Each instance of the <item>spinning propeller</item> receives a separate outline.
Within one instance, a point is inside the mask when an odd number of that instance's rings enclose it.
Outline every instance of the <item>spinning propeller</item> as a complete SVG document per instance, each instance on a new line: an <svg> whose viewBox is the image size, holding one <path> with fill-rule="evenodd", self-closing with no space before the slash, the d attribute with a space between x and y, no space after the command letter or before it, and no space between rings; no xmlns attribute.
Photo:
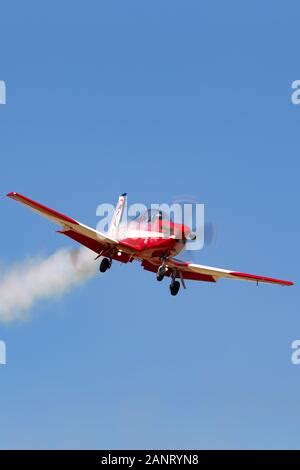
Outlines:
<svg viewBox="0 0 300 470"><path fill-rule="evenodd" d="M210 221L206 222L204 221L204 226L202 229L198 224L200 223L196 219L196 204L200 202L195 199L197 198L190 195L177 195L172 198L171 204L178 204L183 207L186 203L192 206L192 210L187 212L188 217L184 219L183 223L191 228L190 240L192 240L199 231L204 230L201 235L204 236L204 244L202 249L206 249L211 247L215 247L217 243L217 238L218 232L216 224ZM189 258L192 258L196 251L188 250L185 256Z"/></svg>

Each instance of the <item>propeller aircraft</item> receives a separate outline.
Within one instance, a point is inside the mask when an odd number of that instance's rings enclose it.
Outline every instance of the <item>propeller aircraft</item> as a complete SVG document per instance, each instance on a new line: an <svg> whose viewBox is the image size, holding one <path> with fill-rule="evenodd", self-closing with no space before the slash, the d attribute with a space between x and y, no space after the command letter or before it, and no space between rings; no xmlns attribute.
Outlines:
<svg viewBox="0 0 300 470"><path fill-rule="evenodd" d="M93 251L97 254L96 259L102 257L99 268L102 273L111 268L113 260L123 263L132 262L136 260L140 262L143 269L155 273L157 281L161 281L166 277L170 278L170 292L172 296L176 295L181 287L186 288L185 280L193 280L214 283L222 278L275 284L289 287L295 283L290 281L225 269L201 265L180 260L175 257L185 248L187 241L195 240L196 235L188 225L176 223L170 219L164 211L150 209L128 222L125 229L119 230L126 202L126 193L122 194L119 198L107 233L103 233L79 222L74 219L30 199L16 192L9 192L7 196L56 223L60 226L59 232Z"/></svg>

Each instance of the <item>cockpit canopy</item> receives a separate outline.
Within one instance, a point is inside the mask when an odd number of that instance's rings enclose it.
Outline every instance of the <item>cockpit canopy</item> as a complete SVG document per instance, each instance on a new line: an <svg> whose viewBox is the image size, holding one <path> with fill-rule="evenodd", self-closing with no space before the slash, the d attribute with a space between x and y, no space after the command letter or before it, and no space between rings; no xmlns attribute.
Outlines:
<svg viewBox="0 0 300 470"><path fill-rule="evenodd" d="M169 220L168 217L167 213L158 209L148 209L148 210L136 216L132 219L131 220L135 222L142 223L154 223L159 220L160 221L165 221Z"/></svg>

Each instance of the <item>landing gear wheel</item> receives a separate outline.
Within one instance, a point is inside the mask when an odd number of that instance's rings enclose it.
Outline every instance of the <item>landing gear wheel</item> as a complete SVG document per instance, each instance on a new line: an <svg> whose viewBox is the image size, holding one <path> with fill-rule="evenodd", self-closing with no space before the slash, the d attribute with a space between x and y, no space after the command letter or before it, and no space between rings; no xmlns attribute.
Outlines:
<svg viewBox="0 0 300 470"><path fill-rule="evenodd" d="M106 271L110 268L112 263L110 259L106 258L103 258L99 266L99 268L100 272L104 273Z"/></svg>
<svg viewBox="0 0 300 470"><path fill-rule="evenodd" d="M173 280L170 285L170 292L172 296L178 295L177 294L180 288L180 282L175 280Z"/></svg>
<svg viewBox="0 0 300 470"><path fill-rule="evenodd" d="M161 265L161 267L160 265L157 271L156 277L157 281L162 281L165 275L166 271L166 270L165 266Z"/></svg>

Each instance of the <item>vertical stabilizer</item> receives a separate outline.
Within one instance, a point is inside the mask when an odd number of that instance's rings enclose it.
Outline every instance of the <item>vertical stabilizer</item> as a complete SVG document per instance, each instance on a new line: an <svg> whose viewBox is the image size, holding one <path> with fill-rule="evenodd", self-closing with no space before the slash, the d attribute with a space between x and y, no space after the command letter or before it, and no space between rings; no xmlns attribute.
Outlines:
<svg viewBox="0 0 300 470"><path fill-rule="evenodd" d="M118 230L122 217L126 203L126 199L127 195L126 193L122 193L124 194L120 195L113 215L111 221L108 232L109 236L113 238L118 238Z"/></svg>

